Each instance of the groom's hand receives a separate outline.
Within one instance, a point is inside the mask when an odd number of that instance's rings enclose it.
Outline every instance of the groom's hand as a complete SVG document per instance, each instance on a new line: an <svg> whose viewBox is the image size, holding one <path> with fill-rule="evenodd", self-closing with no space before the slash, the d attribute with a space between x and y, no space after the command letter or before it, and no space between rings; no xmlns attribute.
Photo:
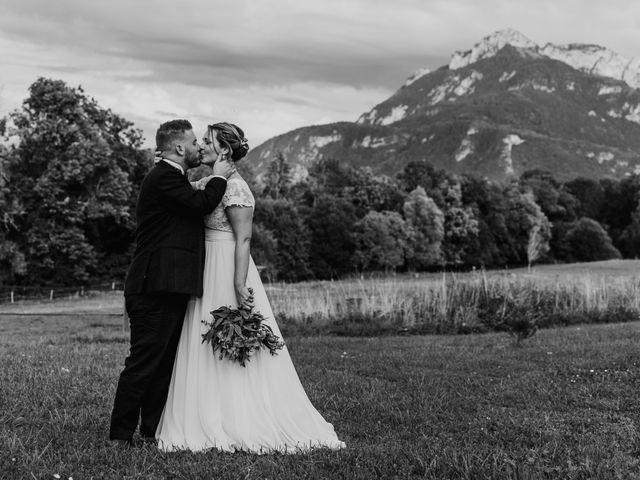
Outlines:
<svg viewBox="0 0 640 480"><path fill-rule="evenodd" d="M232 175L236 172L235 164L231 161L227 160L219 160L214 163L213 168L213 175L222 176L228 179Z"/></svg>

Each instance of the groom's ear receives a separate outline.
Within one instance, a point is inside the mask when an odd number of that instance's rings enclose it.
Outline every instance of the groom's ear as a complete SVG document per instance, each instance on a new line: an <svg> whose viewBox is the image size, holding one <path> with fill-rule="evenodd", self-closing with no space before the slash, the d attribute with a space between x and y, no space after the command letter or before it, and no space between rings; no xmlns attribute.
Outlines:
<svg viewBox="0 0 640 480"><path fill-rule="evenodd" d="M183 144L177 143L176 143L174 147L177 154L181 156L184 156L185 152L185 148Z"/></svg>

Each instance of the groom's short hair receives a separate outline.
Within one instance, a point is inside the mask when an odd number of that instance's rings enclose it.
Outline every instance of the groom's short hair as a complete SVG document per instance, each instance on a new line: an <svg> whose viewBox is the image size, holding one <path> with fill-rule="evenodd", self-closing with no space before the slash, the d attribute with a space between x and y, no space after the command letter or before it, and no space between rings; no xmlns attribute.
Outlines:
<svg viewBox="0 0 640 480"><path fill-rule="evenodd" d="M157 150L165 150L170 149L174 141L182 139L186 131L192 130L193 128L190 122L184 119L175 119L161 124L156 133L156 146Z"/></svg>

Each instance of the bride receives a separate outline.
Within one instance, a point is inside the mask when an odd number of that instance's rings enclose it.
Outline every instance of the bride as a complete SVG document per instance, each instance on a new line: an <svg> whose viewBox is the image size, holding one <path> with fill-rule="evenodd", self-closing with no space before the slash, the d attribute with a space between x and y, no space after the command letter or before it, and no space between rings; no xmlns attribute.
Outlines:
<svg viewBox="0 0 640 480"><path fill-rule="evenodd" d="M156 434L159 448L164 451L183 450L199 451L212 448L227 452L242 451L257 453L279 452L296 453L316 447L342 448L346 445L338 439L332 425L324 420L309 400L299 380L286 346L274 356L264 349L252 356L246 367L213 354L210 345L202 342L202 335L207 329L202 320L211 321L210 311L222 306L254 305L254 310L263 314L275 334L282 337L255 265L250 255L250 244L254 198L247 184L236 172L228 181L223 200L213 213L205 217L205 246L204 293L202 297L192 297L189 302L175 362L167 401ZM249 146L241 128L229 123L218 123L208 127L204 142L203 164L227 157L236 162L246 155ZM196 188L203 188L208 178L195 183Z"/></svg>

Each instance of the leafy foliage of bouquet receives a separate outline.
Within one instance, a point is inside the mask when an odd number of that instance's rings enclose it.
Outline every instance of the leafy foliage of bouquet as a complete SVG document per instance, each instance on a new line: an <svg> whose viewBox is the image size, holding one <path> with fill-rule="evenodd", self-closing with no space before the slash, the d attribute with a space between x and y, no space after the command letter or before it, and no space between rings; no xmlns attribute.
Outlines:
<svg viewBox="0 0 640 480"><path fill-rule="evenodd" d="M213 322L201 321L210 327L208 331L202 335L202 343L209 342L214 355L218 354L220 359L226 358L238 362L245 368L247 362L259 349L264 348L268 349L271 355L276 355L278 350L284 348L284 342L276 335L269 326L264 323L265 318L260 312L252 312L252 309L243 308L233 309L224 305L210 312L213 317Z"/></svg>

